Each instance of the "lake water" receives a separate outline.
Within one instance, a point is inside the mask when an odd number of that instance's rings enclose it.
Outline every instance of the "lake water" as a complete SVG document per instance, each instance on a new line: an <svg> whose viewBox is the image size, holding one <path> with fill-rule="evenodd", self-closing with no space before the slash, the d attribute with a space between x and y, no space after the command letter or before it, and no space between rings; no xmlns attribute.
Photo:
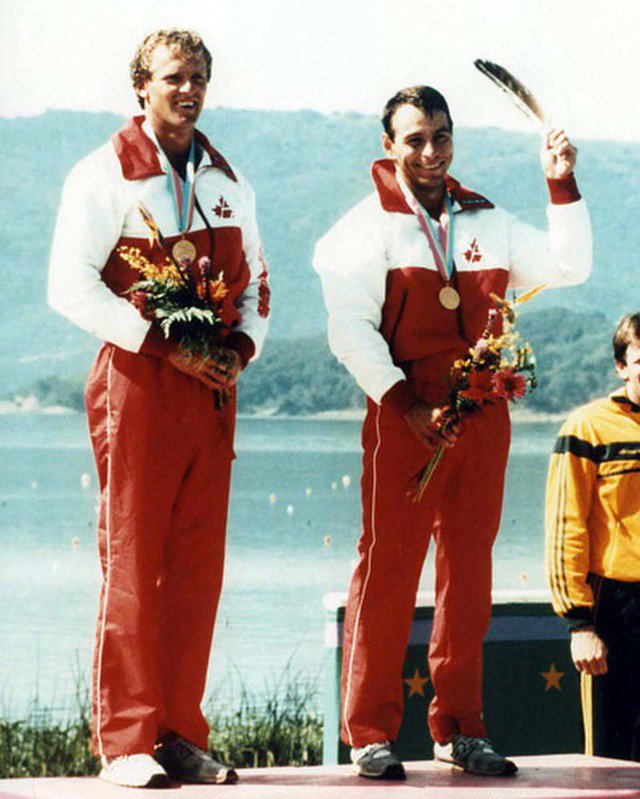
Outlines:
<svg viewBox="0 0 640 799"><path fill-rule="evenodd" d="M359 533L359 422L297 419L239 419L228 532L226 576L217 623L208 689L223 705L243 686L255 694L276 683L287 667L314 680L320 672L323 649L323 594L333 591L346 591ZM34 710L36 702L59 713L72 706L78 681L86 680L91 659L100 577L95 542L96 479L83 416L21 413L0 415L0 715L22 716ZM495 588L544 588L543 500L547 461L557 429L557 424L523 423L515 424L502 526L495 552ZM423 590L432 589L432 567L429 559L423 577Z"/></svg>

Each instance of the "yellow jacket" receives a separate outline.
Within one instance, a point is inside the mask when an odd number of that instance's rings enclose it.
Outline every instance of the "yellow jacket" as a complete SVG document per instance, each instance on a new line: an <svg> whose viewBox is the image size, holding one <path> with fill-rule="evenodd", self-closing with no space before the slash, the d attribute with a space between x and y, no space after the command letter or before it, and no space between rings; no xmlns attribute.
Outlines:
<svg viewBox="0 0 640 799"><path fill-rule="evenodd" d="M594 602L593 589L587 581L587 572L621 581L640 581L640 407L634 404L622 392L592 402L574 411L561 428L550 462L546 503L546 562L554 608L560 615L585 622L591 621Z"/></svg>

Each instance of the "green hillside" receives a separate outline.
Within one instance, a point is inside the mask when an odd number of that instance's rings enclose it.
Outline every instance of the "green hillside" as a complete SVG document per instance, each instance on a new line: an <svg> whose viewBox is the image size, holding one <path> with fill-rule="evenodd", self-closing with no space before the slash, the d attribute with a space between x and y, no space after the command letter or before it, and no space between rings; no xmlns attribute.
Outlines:
<svg viewBox="0 0 640 799"><path fill-rule="evenodd" d="M612 326L600 312L576 312L565 309L553 308L522 315L519 325L523 337L532 344L538 360L539 387L521 405L533 411L548 413L562 412L603 394L619 384L614 372L611 357ZM302 339L272 339L268 341L262 357L242 375L239 394L239 409L245 412L270 412L290 415L305 414L364 407L364 397L352 378L330 353L323 334ZM42 405L62 405L82 411L82 375L78 374L65 378L54 375L23 385L21 395L34 394Z"/></svg>
<svg viewBox="0 0 640 799"><path fill-rule="evenodd" d="M320 337L325 327L319 282L310 266L314 242L340 214L370 190L369 164L379 153L379 123L372 117L355 114L322 115L311 111L273 112L220 109L204 112L200 125L216 144L251 180L257 191L260 223L273 285L272 334L274 341ZM75 112L50 112L34 118L0 119L0 186L7 210L0 219L0 281L0 363L5 393L54 376L64 380L85 372L98 344L45 308L46 263L62 181L73 163L106 140L124 121L115 115ZM579 184L591 207L596 245L595 273L587 285L550 293L535 304L538 310L559 304L580 312L599 312L609 320L640 304L636 283L636 253L640 248L639 213L640 145L610 142L580 142ZM453 174L525 219L544 226L545 191L537 160L538 136L491 129L457 129ZM268 347L265 362L287 345ZM324 345L311 348L321 354Z"/></svg>

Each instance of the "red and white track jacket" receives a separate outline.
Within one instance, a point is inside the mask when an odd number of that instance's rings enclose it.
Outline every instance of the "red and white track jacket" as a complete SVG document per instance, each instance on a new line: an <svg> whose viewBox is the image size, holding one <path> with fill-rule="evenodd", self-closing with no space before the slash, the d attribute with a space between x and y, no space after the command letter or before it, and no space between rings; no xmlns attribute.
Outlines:
<svg viewBox="0 0 640 799"><path fill-rule="evenodd" d="M406 379L412 363L432 360L434 381L443 381L454 358L464 354L483 332L491 304L489 292L503 296L508 288L523 288L545 283L554 286L577 284L586 280L591 270L592 237L588 212L573 178L548 182L552 200L548 208L549 234L517 220L514 216L447 176L447 189L453 201L455 284L463 300L457 312L443 308L437 298L442 282L425 237L399 183L393 161L383 159L373 164L372 174L376 190L348 212L317 242L313 266L321 277L328 314L329 343L336 357L345 365L368 396L377 403L388 400L402 412L415 402L416 396Z"/></svg>
<svg viewBox="0 0 640 799"><path fill-rule="evenodd" d="M162 166L155 137L144 116L135 117L106 144L75 165L65 183L54 236L50 262L48 299L50 306L85 331L131 352L161 353L166 344L158 327L145 320L124 293L140 277L116 253L121 245L136 246L155 263L164 263L165 253L158 245L152 247L137 205L141 201L151 213L169 245L180 238L167 176ZM196 131L196 142L203 154L196 172L196 196L209 224L209 231L196 208L188 237L197 247L198 257L212 255L213 273L222 272L229 291L222 316L230 331L224 342L238 350L244 362L259 354L266 334L270 300L266 264L263 258L256 218L254 193L247 180L220 155L202 134Z"/></svg>

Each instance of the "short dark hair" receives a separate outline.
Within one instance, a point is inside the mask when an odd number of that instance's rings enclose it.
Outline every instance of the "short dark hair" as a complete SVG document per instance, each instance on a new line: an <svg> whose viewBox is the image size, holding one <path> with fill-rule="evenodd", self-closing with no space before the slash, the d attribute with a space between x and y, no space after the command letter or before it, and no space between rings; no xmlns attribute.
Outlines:
<svg viewBox="0 0 640 799"><path fill-rule="evenodd" d="M640 344L640 312L624 315L618 324L613 339L613 343L614 357L615 361L621 364L625 364L627 347L631 344Z"/></svg>
<svg viewBox="0 0 640 799"><path fill-rule="evenodd" d="M447 102L442 94L431 86L418 85L402 89L387 101L382 116L382 125L386 133L392 141L395 136L392 123L393 117L399 107L406 104L412 105L421 110L427 115L431 116L438 111L444 113L447 119L449 131L453 132L453 123Z"/></svg>
<svg viewBox="0 0 640 799"><path fill-rule="evenodd" d="M212 57L203 40L195 31L176 29L157 30L146 36L137 49L130 65L130 74L134 89L138 88L147 80L151 78L150 67L153 53L158 46L163 45L170 47L175 46L187 56L198 58L204 58L206 66L206 80L210 81L212 69ZM138 104L144 108L144 99L138 96Z"/></svg>

